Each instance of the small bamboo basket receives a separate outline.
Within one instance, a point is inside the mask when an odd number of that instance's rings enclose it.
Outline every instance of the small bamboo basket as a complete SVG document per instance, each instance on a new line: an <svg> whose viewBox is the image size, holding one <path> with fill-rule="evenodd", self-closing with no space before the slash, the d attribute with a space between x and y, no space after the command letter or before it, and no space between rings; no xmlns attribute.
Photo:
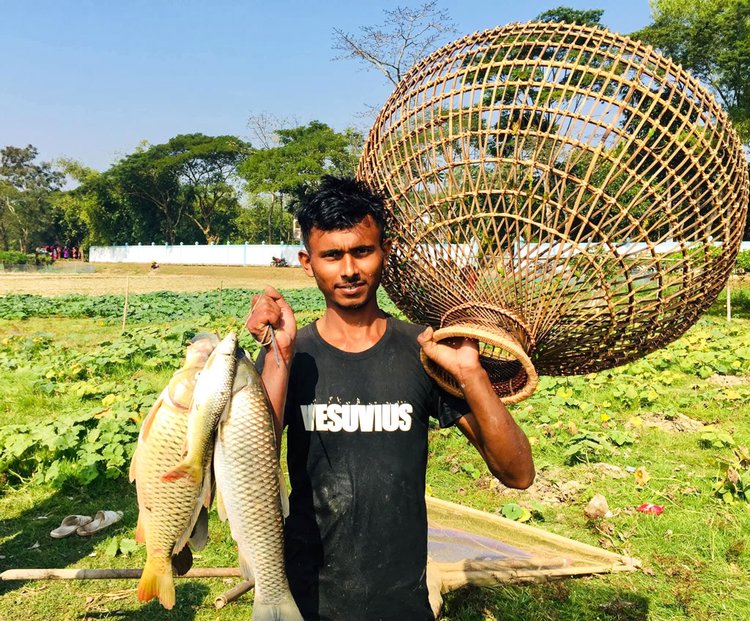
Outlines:
<svg viewBox="0 0 750 621"><path fill-rule="evenodd" d="M499 396L510 404L534 392L538 374L563 375L588 373L617 366L654 351L682 335L714 301L726 282L738 252L748 204L748 172L743 148L725 113L706 89L686 71L641 42L597 28L557 23L526 23L475 33L441 48L411 69L385 104L372 129L359 165L358 176L386 196L392 249L383 283L390 297L412 321L434 326L436 340L466 336L479 341L481 357ZM428 372L449 391L462 394L454 380L423 359Z"/></svg>

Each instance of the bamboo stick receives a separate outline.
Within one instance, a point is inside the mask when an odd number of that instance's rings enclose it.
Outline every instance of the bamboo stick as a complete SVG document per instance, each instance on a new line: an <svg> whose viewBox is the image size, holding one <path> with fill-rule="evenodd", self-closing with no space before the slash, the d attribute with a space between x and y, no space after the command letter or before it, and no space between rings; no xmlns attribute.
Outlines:
<svg viewBox="0 0 750 621"><path fill-rule="evenodd" d="M124 332L126 324L128 311L129 293L129 276L126 276L125 298L124 303L122 321L122 326L121 331Z"/></svg>
<svg viewBox="0 0 750 621"><path fill-rule="evenodd" d="M223 280L220 280L219 287L218 311L218 315L221 316L222 308L222 304L223 284Z"/></svg>
<svg viewBox="0 0 750 621"><path fill-rule="evenodd" d="M254 580L246 580L226 591L217 597L214 602L214 605L217 610L222 608L250 590L254 588Z"/></svg>
<svg viewBox="0 0 750 621"><path fill-rule="evenodd" d="M104 579L139 579L142 573L142 569L115 569L111 568L103 569L57 569L53 568L41 569L10 569L0 573L0 580L4 581L17 580L81 580ZM176 577L188 578L241 577L239 568L193 568L184 575Z"/></svg>
<svg viewBox="0 0 750 621"><path fill-rule="evenodd" d="M728 322L732 321L731 300L731 278L727 281L726 294L726 317Z"/></svg>

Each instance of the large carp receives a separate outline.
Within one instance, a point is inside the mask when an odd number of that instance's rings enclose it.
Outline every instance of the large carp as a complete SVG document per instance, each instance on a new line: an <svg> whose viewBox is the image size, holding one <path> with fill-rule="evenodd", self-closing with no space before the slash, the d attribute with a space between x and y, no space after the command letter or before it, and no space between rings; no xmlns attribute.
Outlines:
<svg viewBox="0 0 750 621"><path fill-rule="evenodd" d="M229 401L231 395L235 372L237 349L237 334L231 331L215 348L199 375L194 391L193 398L188 420L188 427L184 457L178 464L163 475L164 481L175 481L187 475L196 483L202 480L204 471L210 460L216 426Z"/></svg>
<svg viewBox="0 0 750 621"><path fill-rule="evenodd" d="M142 425L130 469L130 481L135 480L139 507L136 541L146 544L147 560L138 588L138 600L147 601L158 596L162 605L169 610L176 603L172 569L174 565L178 574L186 573L192 563L192 554L186 544L189 538L194 549L202 549L207 537L207 509L210 504L211 483L209 474L197 481L187 477L172 482L164 481L162 475L182 460L188 428L188 417L198 376L218 343L218 338L212 335L197 335L188 347L184 366L175 373L151 409Z"/></svg>
<svg viewBox="0 0 750 621"><path fill-rule="evenodd" d="M280 469L275 434L273 415L261 380L251 361L244 354L237 363L233 394L228 410L219 422L214 453L217 507L220 518L229 522L232 535L238 545L241 571L244 577L255 579L252 621L304 621L290 591L285 572L282 514L282 496L286 494Z"/></svg>

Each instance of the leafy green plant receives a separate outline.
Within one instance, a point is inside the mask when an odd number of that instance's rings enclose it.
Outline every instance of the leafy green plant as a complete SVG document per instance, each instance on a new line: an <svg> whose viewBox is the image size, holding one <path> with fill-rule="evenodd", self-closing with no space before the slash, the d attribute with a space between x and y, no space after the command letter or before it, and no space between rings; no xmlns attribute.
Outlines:
<svg viewBox="0 0 750 621"><path fill-rule="evenodd" d="M735 446L734 438L728 433L712 426L706 426L701 433L699 443L704 448L730 448Z"/></svg>
<svg viewBox="0 0 750 621"><path fill-rule="evenodd" d="M733 449L733 457L722 462L722 467L714 486L714 493L727 503L738 501L750 503L750 451L744 446L739 446Z"/></svg>
<svg viewBox="0 0 750 621"><path fill-rule="evenodd" d="M750 250L746 250L738 253L735 265L735 269L742 270L742 272L750 272Z"/></svg>
<svg viewBox="0 0 750 621"><path fill-rule="evenodd" d="M567 450L564 452L568 464L581 463L587 463L604 455L609 455L612 451L611 444L601 435L593 432L585 431L573 436L569 441Z"/></svg>

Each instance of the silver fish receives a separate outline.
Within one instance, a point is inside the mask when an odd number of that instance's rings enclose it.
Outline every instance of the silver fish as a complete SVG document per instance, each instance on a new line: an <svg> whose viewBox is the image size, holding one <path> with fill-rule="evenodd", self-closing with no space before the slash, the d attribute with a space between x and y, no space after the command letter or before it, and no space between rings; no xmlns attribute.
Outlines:
<svg viewBox="0 0 750 621"><path fill-rule="evenodd" d="M290 591L285 572L282 512L282 498L286 498L276 445L273 415L260 377L249 359L244 355L237 364L233 393L228 410L219 422L214 453L214 467L217 491L217 508L221 519L228 519L233 537L238 544L241 570L244 576L255 580L255 592L252 621L304 621Z"/></svg>

